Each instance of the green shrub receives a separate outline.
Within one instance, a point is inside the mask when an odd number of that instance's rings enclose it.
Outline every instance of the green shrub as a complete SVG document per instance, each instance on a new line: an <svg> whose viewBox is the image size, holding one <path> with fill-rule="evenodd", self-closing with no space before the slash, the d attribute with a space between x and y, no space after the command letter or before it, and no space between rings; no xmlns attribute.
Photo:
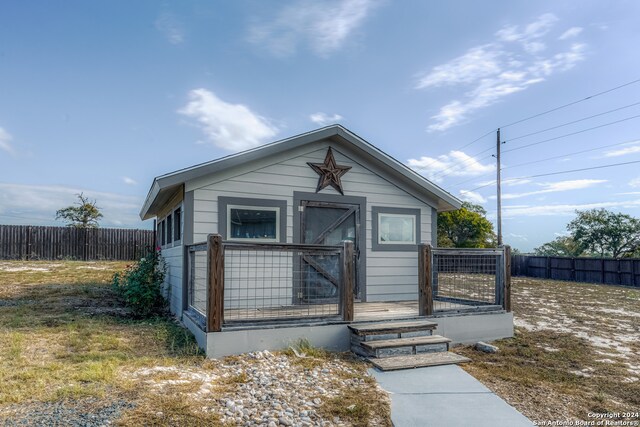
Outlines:
<svg viewBox="0 0 640 427"><path fill-rule="evenodd" d="M123 273L114 273L112 285L115 290L123 299L126 305L131 308L134 315L138 317L151 317L165 313L166 308L166 301L162 295L161 291L166 273L166 266L162 257L158 251L154 251L134 264L130 265Z"/></svg>

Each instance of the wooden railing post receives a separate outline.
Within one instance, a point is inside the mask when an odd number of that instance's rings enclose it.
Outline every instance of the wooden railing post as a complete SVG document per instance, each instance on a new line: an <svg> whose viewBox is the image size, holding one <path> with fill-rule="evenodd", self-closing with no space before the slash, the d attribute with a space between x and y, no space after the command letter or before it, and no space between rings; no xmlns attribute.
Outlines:
<svg viewBox="0 0 640 427"><path fill-rule="evenodd" d="M421 316L429 316L433 314L433 280L432 257L432 248L430 244L420 244L418 248L418 314Z"/></svg>
<svg viewBox="0 0 640 427"><path fill-rule="evenodd" d="M354 317L354 242L346 240L343 243L342 275L341 304L342 302L341 312L344 321L353 321Z"/></svg>
<svg viewBox="0 0 640 427"><path fill-rule="evenodd" d="M207 332L218 332L222 330L223 316L224 286L224 257L222 241L222 236L218 234L209 234L207 241L207 328Z"/></svg>
<svg viewBox="0 0 640 427"><path fill-rule="evenodd" d="M511 301L511 248L507 244L504 248L504 263L505 261L504 270L505 270L504 277L504 293L503 297L504 299L504 303L503 307L506 312L512 312Z"/></svg>

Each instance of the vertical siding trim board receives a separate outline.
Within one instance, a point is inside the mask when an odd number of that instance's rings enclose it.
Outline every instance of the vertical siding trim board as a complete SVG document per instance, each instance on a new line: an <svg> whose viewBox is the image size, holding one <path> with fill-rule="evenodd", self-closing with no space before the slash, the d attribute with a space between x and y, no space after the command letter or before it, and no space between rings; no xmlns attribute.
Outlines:
<svg viewBox="0 0 640 427"><path fill-rule="evenodd" d="M189 297L188 292L189 286L188 282L189 278L188 270L189 266L189 250L188 245L194 244L194 236L193 232L194 222L194 192L192 191L184 193L182 217L183 224L182 237L183 248L182 291L182 310L185 311L189 309ZM181 318L182 314L175 313Z"/></svg>
<svg viewBox="0 0 640 427"><path fill-rule="evenodd" d="M379 206L372 206L372 224L371 247L371 251L388 252L416 252L419 246L417 246L421 239L421 209L402 208ZM392 214L415 215L415 244L380 244L378 241L378 232L379 214L386 214L384 213Z"/></svg>
<svg viewBox="0 0 640 427"><path fill-rule="evenodd" d="M299 210L302 201L309 201L350 204L359 205L360 219L358 234L360 239L359 244L359 248L353 248L359 258L360 266L358 273L358 277L360 294L359 299L363 302L367 302L367 291L366 278L367 274L366 259L366 248L367 242L366 223L366 217L367 201L366 197L350 196L344 196L337 194L321 194L315 193L294 191L293 196L293 243L302 243L301 224L301 213Z"/></svg>
<svg viewBox="0 0 640 427"><path fill-rule="evenodd" d="M431 211L431 243L432 247L438 247L437 243L438 225L437 226L438 218L438 214L437 210L432 208Z"/></svg>

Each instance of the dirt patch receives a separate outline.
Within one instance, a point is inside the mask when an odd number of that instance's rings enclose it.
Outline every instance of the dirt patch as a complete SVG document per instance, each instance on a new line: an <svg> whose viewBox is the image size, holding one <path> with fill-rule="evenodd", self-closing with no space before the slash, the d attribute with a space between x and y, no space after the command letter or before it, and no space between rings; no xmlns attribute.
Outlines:
<svg viewBox="0 0 640 427"><path fill-rule="evenodd" d="M640 290L610 286L519 278L513 278L512 293L516 334L514 339L497 341L501 351L494 355L482 354L468 347L459 348L460 352L471 358L473 362L462 366L494 391L534 421L551 421L588 420L588 412L611 412L640 411L640 303Z"/></svg>
<svg viewBox="0 0 640 427"><path fill-rule="evenodd" d="M64 262L58 267L43 272L44 262L18 263L0 273L0 426L63 425L188 425L206 426L239 425L278 425L283 420L296 421L296 425L346 426L353 425L388 425L389 402L365 373L367 366L356 360L311 348L304 349L308 357L300 357L292 353L255 353L218 361L206 360L191 334L169 317L140 320L131 318L111 289L110 282L113 273L124 268L126 263L90 263ZM280 407L269 406L273 397L280 402ZM264 406L260 413L253 408ZM299 399L308 394L310 399Z"/></svg>

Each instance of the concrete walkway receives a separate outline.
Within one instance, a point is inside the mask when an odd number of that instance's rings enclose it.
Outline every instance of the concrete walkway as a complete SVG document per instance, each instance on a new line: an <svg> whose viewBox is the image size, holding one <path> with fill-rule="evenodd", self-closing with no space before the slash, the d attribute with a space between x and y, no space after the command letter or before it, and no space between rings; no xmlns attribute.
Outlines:
<svg viewBox="0 0 640 427"><path fill-rule="evenodd" d="M382 388L390 393L392 418L395 427L466 427L470 426L479 427L489 426L530 427L534 424L457 365L446 365L406 370L383 372L373 369L369 371L376 379Z"/></svg>

